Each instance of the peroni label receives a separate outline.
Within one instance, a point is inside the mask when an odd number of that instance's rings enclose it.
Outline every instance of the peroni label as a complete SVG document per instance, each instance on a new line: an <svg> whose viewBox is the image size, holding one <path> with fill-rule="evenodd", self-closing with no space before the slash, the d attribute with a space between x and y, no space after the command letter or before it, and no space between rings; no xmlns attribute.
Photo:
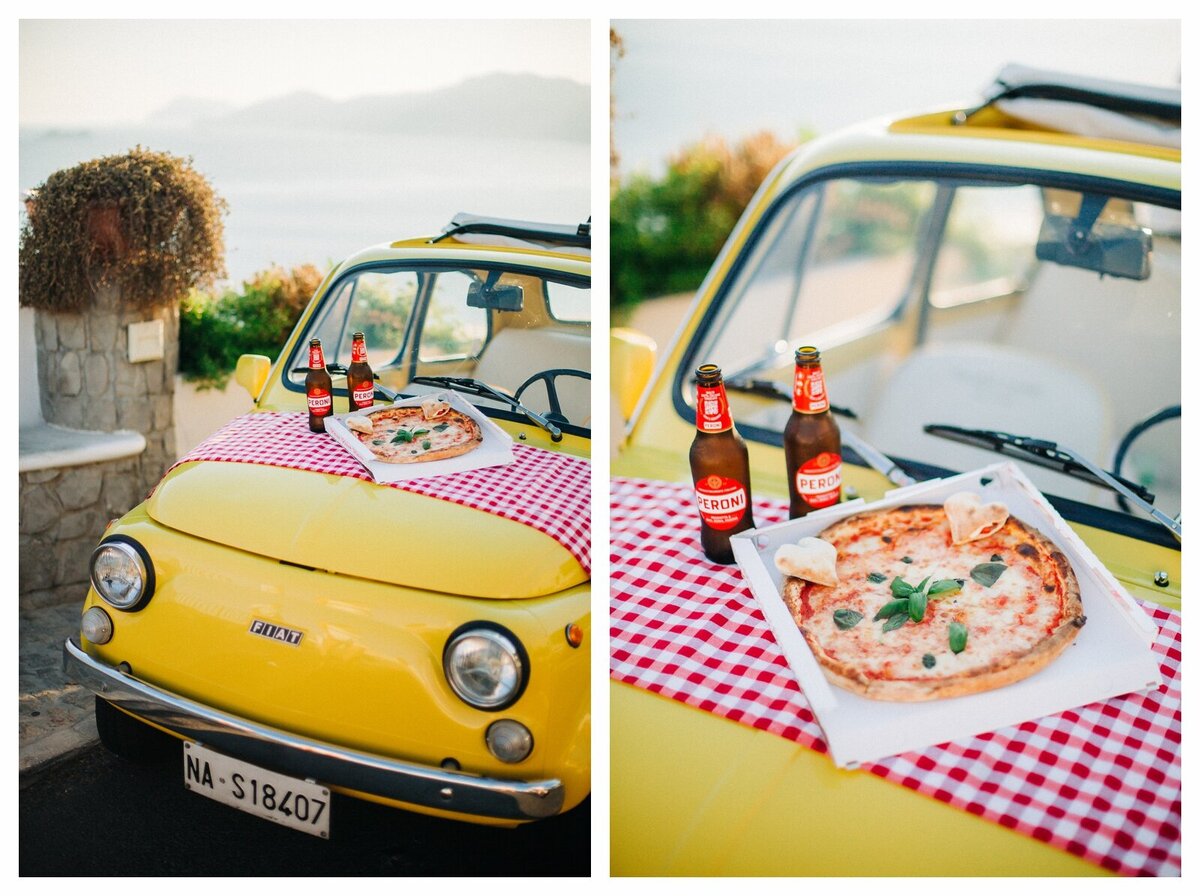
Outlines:
<svg viewBox="0 0 1200 896"><path fill-rule="evenodd" d="M829 402L825 386L823 371L821 367L809 367L797 365L795 372L793 402L794 409L800 413L819 413L829 409Z"/></svg>
<svg viewBox="0 0 1200 896"><path fill-rule="evenodd" d="M332 409L332 394L322 389L314 389L307 394L307 401L310 414L314 416L321 417L329 415Z"/></svg>
<svg viewBox="0 0 1200 896"><path fill-rule="evenodd" d="M697 396L697 428L700 432L709 433L717 433L726 431L732 428L732 419L726 394L723 386L699 386Z"/></svg>
<svg viewBox="0 0 1200 896"><path fill-rule="evenodd" d="M812 508L819 508L829 506L837 502L840 496L842 461L840 455L829 452L822 452L800 465L795 474L795 486L798 493Z"/></svg>
<svg viewBox="0 0 1200 896"><path fill-rule="evenodd" d="M309 357L309 368L313 370L317 370L325 367L322 348L320 345L310 346Z"/></svg>
<svg viewBox="0 0 1200 896"><path fill-rule="evenodd" d="M352 354L351 359L352 363L367 362L367 355L364 341L357 340L352 343Z"/></svg>
<svg viewBox="0 0 1200 896"><path fill-rule="evenodd" d="M711 474L695 483L696 502L704 523L715 530L728 530L737 525L744 517L748 507L747 490L743 484L734 479Z"/></svg>
<svg viewBox="0 0 1200 896"><path fill-rule="evenodd" d="M366 385L361 388L355 389L352 394L355 405L360 408L371 406L373 405L373 400L374 390L372 385Z"/></svg>

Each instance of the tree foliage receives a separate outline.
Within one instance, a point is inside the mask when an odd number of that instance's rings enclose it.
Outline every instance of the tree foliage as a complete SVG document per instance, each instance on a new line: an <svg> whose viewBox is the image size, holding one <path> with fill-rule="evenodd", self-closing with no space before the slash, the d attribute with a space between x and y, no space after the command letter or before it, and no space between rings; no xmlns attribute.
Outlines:
<svg viewBox="0 0 1200 896"><path fill-rule="evenodd" d="M768 132L759 132L732 146L715 136L687 147L669 160L665 174L657 179L638 174L627 179L616 189L611 202L612 304L614 312L626 311L644 298L696 290L753 194L777 162L794 147Z"/></svg>

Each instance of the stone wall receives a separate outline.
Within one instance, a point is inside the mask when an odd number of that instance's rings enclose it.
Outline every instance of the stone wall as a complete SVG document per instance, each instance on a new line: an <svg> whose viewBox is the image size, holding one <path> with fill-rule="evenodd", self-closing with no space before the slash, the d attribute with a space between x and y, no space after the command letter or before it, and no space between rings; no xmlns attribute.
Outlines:
<svg viewBox="0 0 1200 896"><path fill-rule="evenodd" d="M144 499L176 458L173 408L178 352L178 308L174 304L146 312L122 309L116 289L102 288L96 292L94 305L81 315L37 311L34 324L41 409L46 424L101 434L125 429L144 435L146 449L136 456L48 469L27 469L19 474L19 591L22 610L83 599L87 586L89 557L109 521L120 516ZM130 363L127 348L129 323L158 319L163 322L163 359Z"/></svg>
<svg viewBox="0 0 1200 896"><path fill-rule="evenodd" d="M146 312L121 308L117 289L104 286L97 291L93 307L83 314L59 314L38 310L35 321L42 414L46 422L67 428L103 432L130 430L144 434L147 445L133 472L139 492L145 494L159 479L176 457L173 412L178 352L178 307L173 304ZM146 320L162 320L164 332L164 358L160 360L132 363L127 360L128 324Z"/></svg>
<svg viewBox="0 0 1200 896"><path fill-rule="evenodd" d="M20 608L24 610L70 601L82 603L87 587L89 558L110 520L120 516L141 501L147 493L140 486L141 466L139 457L130 457L119 460L55 469L20 472L19 575Z"/></svg>

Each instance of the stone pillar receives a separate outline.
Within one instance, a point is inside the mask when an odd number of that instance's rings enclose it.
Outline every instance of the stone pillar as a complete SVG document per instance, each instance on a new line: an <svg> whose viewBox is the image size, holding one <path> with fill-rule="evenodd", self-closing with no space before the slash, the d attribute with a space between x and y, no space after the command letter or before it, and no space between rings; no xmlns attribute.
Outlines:
<svg viewBox="0 0 1200 896"><path fill-rule="evenodd" d="M135 483L139 496L148 493L175 459L173 404L178 358L178 306L174 303L147 310L123 309L117 287L102 287L96 291L94 303L85 313L59 313L37 310L35 324L42 413L48 423L72 429L105 432L130 429L144 435L147 445L136 466ZM163 359L130 363L128 359L128 324L150 320L163 321Z"/></svg>

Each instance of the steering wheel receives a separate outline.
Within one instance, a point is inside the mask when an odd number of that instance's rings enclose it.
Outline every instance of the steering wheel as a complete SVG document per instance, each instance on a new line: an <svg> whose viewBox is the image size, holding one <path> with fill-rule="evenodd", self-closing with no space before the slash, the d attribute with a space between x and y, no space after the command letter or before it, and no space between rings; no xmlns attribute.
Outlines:
<svg viewBox="0 0 1200 896"><path fill-rule="evenodd" d="M1121 440L1114 456L1113 469L1117 475L1122 475L1122 467L1130 448L1136 439L1152 427L1168 420L1181 417L1181 405L1167 406L1155 414L1131 427ZM1126 512L1132 512L1128 502L1123 496L1117 494L1117 501L1122 510Z"/></svg>
<svg viewBox="0 0 1200 896"><path fill-rule="evenodd" d="M561 424L570 422L562 411L556 388L556 381L559 376L568 376L581 378L590 381L591 377L589 372L572 368L555 368L541 371L529 377L514 393L514 398L520 401L523 394L528 387L537 382L544 381L549 403L549 410L544 416L550 421Z"/></svg>

